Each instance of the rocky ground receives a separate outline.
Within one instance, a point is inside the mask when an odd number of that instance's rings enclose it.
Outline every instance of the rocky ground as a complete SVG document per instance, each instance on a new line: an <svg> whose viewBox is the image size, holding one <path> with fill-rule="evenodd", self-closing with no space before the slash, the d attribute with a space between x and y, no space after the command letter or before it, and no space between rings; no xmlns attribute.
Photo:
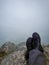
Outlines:
<svg viewBox="0 0 49 65"><path fill-rule="evenodd" d="M11 47L9 47L9 45L8 44L3 45L2 51L3 49L5 50L3 51L2 52L0 51L0 65L26 65L25 57L24 59L25 51L26 51L25 43L19 44L17 47L14 45L14 47L12 47L13 46L13 43L10 43ZM45 53L46 59L47 60L47 65L49 65L49 46L43 46L44 50L46 51L44 52ZM8 47L8 50L4 49ZM17 49L13 51L12 49ZM5 51L7 51L6 53ZM11 53L9 53L11 51ZM10 48L12 48L10 49ZM10 51L9 51L10 50Z"/></svg>
<svg viewBox="0 0 49 65"><path fill-rule="evenodd" d="M46 57L47 63L47 65L49 65L49 46L45 46L44 49L45 53L44 51Z"/></svg>

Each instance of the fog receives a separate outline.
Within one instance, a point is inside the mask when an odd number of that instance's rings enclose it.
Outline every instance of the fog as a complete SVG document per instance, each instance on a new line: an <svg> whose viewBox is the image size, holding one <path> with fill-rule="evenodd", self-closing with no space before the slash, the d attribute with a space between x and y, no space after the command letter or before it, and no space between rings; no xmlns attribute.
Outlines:
<svg viewBox="0 0 49 65"><path fill-rule="evenodd" d="M12 41L16 42L17 43L21 42L26 41L27 38L31 36L32 36L33 31L34 32L38 32L40 35L43 43L47 43L45 44L49 43L49 0L0 0L0 45L1 43L1 42Z"/></svg>

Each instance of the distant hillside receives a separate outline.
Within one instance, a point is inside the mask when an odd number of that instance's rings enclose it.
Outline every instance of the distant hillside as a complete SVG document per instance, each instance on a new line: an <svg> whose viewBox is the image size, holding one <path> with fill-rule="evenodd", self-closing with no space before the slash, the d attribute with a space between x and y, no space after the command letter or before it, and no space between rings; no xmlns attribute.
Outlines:
<svg viewBox="0 0 49 65"><path fill-rule="evenodd" d="M6 42L1 46L0 51L1 52L9 53L15 50L16 49L16 45L12 42Z"/></svg>
<svg viewBox="0 0 49 65"><path fill-rule="evenodd" d="M26 48L26 43L24 42L22 42L17 45L17 50L21 50Z"/></svg>

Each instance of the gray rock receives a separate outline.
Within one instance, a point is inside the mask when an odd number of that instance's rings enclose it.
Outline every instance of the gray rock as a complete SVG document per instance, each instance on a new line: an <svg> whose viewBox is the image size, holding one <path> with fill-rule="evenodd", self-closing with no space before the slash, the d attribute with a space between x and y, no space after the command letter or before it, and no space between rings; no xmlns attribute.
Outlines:
<svg viewBox="0 0 49 65"><path fill-rule="evenodd" d="M15 51L7 56L2 60L1 65L26 65L26 62L24 56L25 50L23 49L20 51L21 50Z"/></svg>
<svg viewBox="0 0 49 65"><path fill-rule="evenodd" d="M15 50L16 49L16 45L14 43L10 42L5 42L7 43L3 43L5 44L1 46L0 51L1 52L9 53Z"/></svg>

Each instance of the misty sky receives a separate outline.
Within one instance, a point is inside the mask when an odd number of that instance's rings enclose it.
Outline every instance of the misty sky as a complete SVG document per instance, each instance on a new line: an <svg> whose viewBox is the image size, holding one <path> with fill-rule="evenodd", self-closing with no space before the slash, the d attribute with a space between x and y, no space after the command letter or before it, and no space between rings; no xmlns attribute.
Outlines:
<svg viewBox="0 0 49 65"><path fill-rule="evenodd" d="M42 42L47 43L49 43L49 0L0 0L0 42L12 41L21 42L26 41L27 38L31 36L33 32L38 32L40 35L42 39Z"/></svg>

